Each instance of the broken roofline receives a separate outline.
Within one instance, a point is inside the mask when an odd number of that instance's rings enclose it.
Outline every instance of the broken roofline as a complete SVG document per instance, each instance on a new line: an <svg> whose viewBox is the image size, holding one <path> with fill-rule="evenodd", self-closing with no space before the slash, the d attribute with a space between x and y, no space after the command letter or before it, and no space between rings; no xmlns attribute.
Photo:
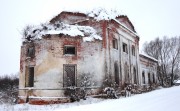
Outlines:
<svg viewBox="0 0 180 111"><path fill-rule="evenodd" d="M93 27L87 26L73 25L65 24L61 22L56 22L58 23L51 24L47 24L43 26L39 27L39 26L34 27L28 30L25 31L27 31L27 35L24 39L28 41L36 40L37 39L41 39L43 36L48 35L57 35L59 34L68 35L72 37L80 36L83 37L84 42L85 41L94 41L95 39L102 40L102 36L101 38L97 33L97 32ZM43 27L45 26L46 28L44 29ZM56 26L57 24L58 26L58 27Z"/></svg>
<svg viewBox="0 0 180 111"><path fill-rule="evenodd" d="M51 33L47 33L47 31L45 32L45 30L41 29L35 29L41 31L37 34L33 33L37 31L32 30L32 32L30 32L30 36L29 39L33 40L37 39L41 39L43 35L49 34L53 35L54 34L62 34L67 35L74 36L85 36L85 37L86 38L83 40L87 41L91 41L95 39L99 39L101 40L103 39L94 33L90 33L92 34L88 37L90 38L86 37L84 33L82 32L87 31L81 28L81 31L79 28L81 27L91 27L89 26L81 26L80 25L78 29L78 26L77 25L73 25L75 24L89 20L89 19L99 21L106 21L113 20L120 25L122 29L123 29L134 36L139 38L139 37L136 32L135 33L134 27L130 21L127 16L121 15L121 16L116 13L109 13L105 11L107 10L98 10L100 11L96 16L95 14L98 12L93 12L93 11L90 13L84 14L86 13L74 12L70 12L64 11L59 14L51 20L50 19L50 23L47 25L51 25L55 28L53 29L48 29L48 32L50 32ZM57 30L53 24L56 24L59 20L59 16L62 16L60 15L64 13L65 15L66 13L69 14L78 14L78 16L85 17L86 17L85 19L80 21L76 21L76 22L72 24L67 24L72 27L69 27L69 29L71 29L71 30L66 30L61 29ZM126 26L124 25L115 18L119 18L120 17L124 17L122 18L126 17L127 21L128 22L129 22L132 28L133 29L130 29ZM74 32L73 35L71 34L73 33L70 33L75 31L70 31L72 30L71 28L75 26L76 28L77 26L76 35ZM97 19L98 16L100 16L101 17L98 17L102 19ZM94 14L95 16L91 16ZM29 37L25 38L28 39L28 38ZM67 26L65 27L68 28ZM92 26L91 28L93 29ZM44 33L42 33L43 31Z"/></svg>
<svg viewBox="0 0 180 111"><path fill-rule="evenodd" d="M121 25L121 26L129 31L135 35L139 37L139 36L136 32L132 23L126 15L117 14L114 18L110 17L110 16L109 14L109 19L108 20L114 20ZM68 13L67 14L79 15L77 16L87 17L89 19L84 20L81 21L85 21L89 20L90 19L89 18L93 18L94 20L101 21L101 20L97 20L96 18L88 15L88 13L85 13L76 11L72 12L74 11L62 11L62 12L50 20L50 23L52 23L56 21L57 21L57 20L60 15L66 13L64 14ZM120 17L127 18L127 20L131 26L133 30L130 29L118 21L117 18L122 18ZM103 20L107 20L105 19L106 18L102 19Z"/></svg>

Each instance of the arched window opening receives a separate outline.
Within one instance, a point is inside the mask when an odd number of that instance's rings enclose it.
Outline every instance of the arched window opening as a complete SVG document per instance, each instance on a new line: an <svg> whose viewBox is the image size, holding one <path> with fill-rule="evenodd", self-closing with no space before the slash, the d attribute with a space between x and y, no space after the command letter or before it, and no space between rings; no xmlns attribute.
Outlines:
<svg viewBox="0 0 180 111"><path fill-rule="evenodd" d="M118 64L116 62L114 65L114 69L115 81L116 84L119 85L119 75Z"/></svg>
<svg viewBox="0 0 180 111"><path fill-rule="evenodd" d="M137 80L136 73L136 68L134 66L133 70L134 80L134 84L137 84Z"/></svg>
<svg viewBox="0 0 180 111"><path fill-rule="evenodd" d="M151 84L150 73L148 73L148 84Z"/></svg>
<svg viewBox="0 0 180 111"><path fill-rule="evenodd" d="M153 83L155 83L155 76L153 72Z"/></svg>
<svg viewBox="0 0 180 111"><path fill-rule="evenodd" d="M142 83L145 84L145 72L143 70L142 75Z"/></svg>
<svg viewBox="0 0 180 111"><path fill-rule="evenodd" d="M126 83L130 83L129 71L129 67L128 67L127 63L125 63L124 68L125 80Z"/></svg>

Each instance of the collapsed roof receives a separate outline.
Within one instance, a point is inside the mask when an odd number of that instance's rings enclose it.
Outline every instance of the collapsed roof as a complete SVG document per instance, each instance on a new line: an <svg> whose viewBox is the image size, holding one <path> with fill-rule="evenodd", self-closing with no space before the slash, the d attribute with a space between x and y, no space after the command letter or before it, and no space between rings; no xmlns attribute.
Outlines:
<svg viewBox="0 0 180 111"><path fill-rule="evenodd" d="M97 34L97 32L93 27L87 26L82 26L75 24L67 24L59 20L58 20L60 15L61 16L63 13L80 14L80 15L85 17L86 19L84 20L88 20L87 18L92 18L97 21L106 20L114 20L122 26L126 28L128 30L136 35L136 33L134 29L134 27L127 17L119 13L118 11L114 10L107 10L103 8L97 8L90 11L64 11L52 19L51 19L49 23L42 24L38 26L26 27L25 31L24 29L24 34L23 41L31 41L39 39L42 39L43 36L49 34L53 35L54 34L60 34L67 35L73 37L79 36L83 37L83 40L86 41L92 41L96 39L98 40L102 40L102 38L101 36ZM127 27L126 24L122 24L121 22L125 22L123 21L124 17L128 23L130 28ZM122 17L123 19L121 19Z"/></svg>

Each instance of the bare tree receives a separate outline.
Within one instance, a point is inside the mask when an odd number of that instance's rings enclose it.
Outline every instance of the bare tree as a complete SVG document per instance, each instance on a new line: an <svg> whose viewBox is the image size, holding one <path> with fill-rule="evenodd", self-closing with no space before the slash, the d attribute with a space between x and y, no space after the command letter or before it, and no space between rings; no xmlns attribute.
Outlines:
<svg viewBox="0 0 180 111"><path fill-rule="evenodd" d="M170 86L171 84L172 86L174 79L175 74L177 77L177 74L180 70L180 37L175 37L169 38L165 36L161 39L159 37L154 40L149 42L150 43L146 42L144 45L144 52L151 56L155 58L159 61L158 66L158 75L162 84L163 85L164 85L164 81L168 81L166 80L168 79L172 80L167 82L170 82Z"/></svg>
<svg viewBox="0 0 180 111"><path fill-rule="evenodd" d="M179 68L180 56L180 37L174 37L176 38L171 38L170 42L170 46L168 47L170 47L169 62L169 63L171 67L171 73L170 71L171 77L171 84L173 84L174 77L175 75L175 70L176 72Z"/></svg>

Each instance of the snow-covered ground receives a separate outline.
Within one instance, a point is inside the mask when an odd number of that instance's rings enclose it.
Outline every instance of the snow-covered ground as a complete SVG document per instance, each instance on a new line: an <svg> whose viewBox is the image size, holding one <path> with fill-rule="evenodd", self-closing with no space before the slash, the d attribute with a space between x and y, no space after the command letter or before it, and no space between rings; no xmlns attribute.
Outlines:
<svg viewBox="0 0 180 111"><path fill-rule="evenodd" d="M87 100L83 100L79 102L62 104L48 105L39 105L41 106L35 105L23 104L11 105L3 104L5 105L0 105L0 111L37 111L63 111L179 111L180 109L179 103L180 99L180 86L174 86L176 87L168 88L164 88L153 91L146 93L135 95L132 96L127 98L121 97L118 99L106 99L88 98Z"/></svg>

